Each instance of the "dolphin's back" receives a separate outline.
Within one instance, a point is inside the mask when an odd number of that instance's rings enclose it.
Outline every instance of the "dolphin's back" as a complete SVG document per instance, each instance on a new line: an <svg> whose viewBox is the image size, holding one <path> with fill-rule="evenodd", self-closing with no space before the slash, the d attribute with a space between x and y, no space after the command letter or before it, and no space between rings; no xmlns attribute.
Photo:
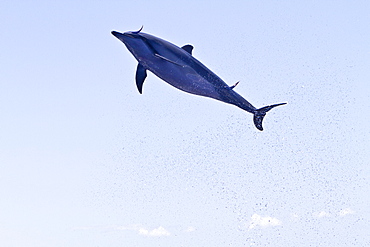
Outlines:
<svg viewBox="0 0 370 247"><path fill-rule="evenodd" d="M215 98L215 99L222 100L222 98L218 92L220 88L227 88L228 86L224 81L199 61L188 52L185 50L169 42L146 33L140 33L146 43L152 50L154 54L158 54L160 56L154 57L150 56L139 61L141 63L149 70L170 84L186 92L198 95Z"/></svg>

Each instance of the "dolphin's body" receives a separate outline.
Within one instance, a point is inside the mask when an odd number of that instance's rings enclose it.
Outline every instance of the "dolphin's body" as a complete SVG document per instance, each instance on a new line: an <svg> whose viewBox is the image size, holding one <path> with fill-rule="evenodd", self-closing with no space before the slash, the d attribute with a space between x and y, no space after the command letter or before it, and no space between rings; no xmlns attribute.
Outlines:
<svg viewBox="0 0 370 247"><path fill-rule="evenodd" d="M277 106L287 104L283 103L271 105L258 109L233 90L237 83L230 87L219 77L191 55L193 47L190 45L186 45L181 48L169 42L146 33L142 33L140 28L140 31L120 33L112 30L112 34L118 39L123 42L136 59L138 63L136 74L136 82L139 92L142 93L142 86L147 75L146 71L149 70L160 78L176 88L192 94L209 97L227 103L232 104L254 114L254 123L257 129L263 131L262 122L263 118L268 111Z"/></svg>

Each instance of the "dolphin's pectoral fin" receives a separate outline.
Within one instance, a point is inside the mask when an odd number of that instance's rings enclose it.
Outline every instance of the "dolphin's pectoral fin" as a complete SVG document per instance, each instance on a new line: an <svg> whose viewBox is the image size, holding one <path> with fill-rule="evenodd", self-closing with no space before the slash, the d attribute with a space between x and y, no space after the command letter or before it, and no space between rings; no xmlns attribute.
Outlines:
<svg viewBox="0 0 370 247"><path fill-rule="evenodd" d="M192 55L193 46L191 45L185 45L182 47L181 48L187 52Z"/></svg>
<svg viewBox="0 0 370 247"><path fill-rule="evenodd" d="M141 66L140 62L137 67L136 76L136 83L139 93L142 94L142 89L144 81L147 76L147 74L146 70L142 64Z"/></svg>
<svg viewBox="0 0 370 247"><path fill-rule="evenodd" d="M141 32L143 28L143 24L140 29L138 31L132 32L136 34L137 34Z"/></svg>
<svg viewBox="0 0 370 247"><path fill-rule="evenodd" d="M154 54L155 56L164 60L172 63L179 66L184 67L186 67L182 65L167 58L158 54Z"/></svg>

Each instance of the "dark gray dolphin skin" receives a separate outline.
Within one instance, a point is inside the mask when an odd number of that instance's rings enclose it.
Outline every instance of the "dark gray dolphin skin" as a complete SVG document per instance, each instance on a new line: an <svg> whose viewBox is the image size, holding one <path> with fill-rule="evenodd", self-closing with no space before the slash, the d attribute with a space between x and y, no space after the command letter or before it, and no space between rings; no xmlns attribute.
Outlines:
<svg viewBox="0 0 370 247"><path fill-rule="evenodd" d="M257 129L263 131L262 122L264 117L268 111L277 106L284 105L285 103L270 105L258 109L233 90L238 83L232 86L228 86L224 81L191 55L194 46L186 45L181 48L169 42L149 34L141 32L142 28L138 31L133 31L122 33L114 31L110 33L123 42L136 59L138 63L136 74L136 85L141 95L144 81L147 75L147 69L163 80L173 86L188 93L212 98L230 104L232 104L250 113L254 114L254 123Z"/></svg>

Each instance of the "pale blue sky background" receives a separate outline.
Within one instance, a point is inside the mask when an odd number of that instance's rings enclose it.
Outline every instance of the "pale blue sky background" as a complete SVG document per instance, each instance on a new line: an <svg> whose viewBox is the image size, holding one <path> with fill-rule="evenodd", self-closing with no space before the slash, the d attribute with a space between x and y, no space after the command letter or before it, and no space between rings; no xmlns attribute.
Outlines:
<svg viewBox="0 0 370 247"><path fill-rule="evenodd" d="M77 246L296 246L370 246L370 130L370 85L370 3L366 1L192 1L0 1L0 115L0 246L30 247ZM142 24L147 32L179 45L190 44L194 46L193 55L231 85L240 80L235 90L257 107L282 102L289 104L270 111L264 121L265 131L260 132L253 126L252 115L236 107L214 100L183 93L150 74L145 82L143 96L137 92L134 77L137 63L122 43L110 34L111 30L121 31L138 30Z"/></svg>

